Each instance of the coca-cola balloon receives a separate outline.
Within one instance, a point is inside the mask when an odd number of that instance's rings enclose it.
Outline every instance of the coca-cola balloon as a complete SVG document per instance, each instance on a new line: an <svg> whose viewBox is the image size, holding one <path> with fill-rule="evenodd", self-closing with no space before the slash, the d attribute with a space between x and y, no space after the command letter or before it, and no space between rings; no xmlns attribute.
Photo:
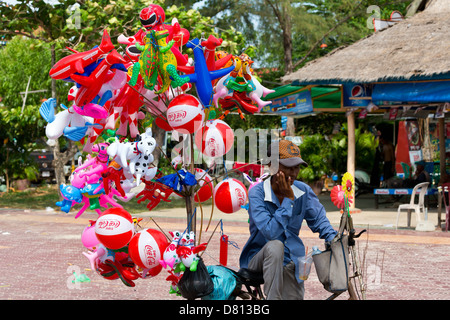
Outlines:
<svg viewBox="0 0 450 320"><path fill-rule="evenodd" d="M214 190L214 202L216 207L221 211L228 214L233 213L241 209L241 206L245 205L247 201L248 197L247 189L242 182L236 179L232 178L227 178L217 184Z"/></svg>
<svg viewBox="0 0 450 320"><path fill-rule="evenodd" d="M198 130L202 124L204 119L204 114L203 107L199 100L195 97L191 95L187 94L181 94L170 101L167 111L167 121L171 128L174 130L184 134L191 134Z"/></svg>
<svg viewBox="0 0 450 320"><path fill-rule="evenodd" d="M200 187L194 196L194 201L197 202L204 202L210 199L211 198L213 193L214 187L211 176L204 170L199 168L195 168L195 178L197 181Z"/></svg>
<svg viewBox="0 0 450 320"><path fill-rule="evenodd" d="M97 220L95 224L95 233L98 240L106 247L114 250L122 248L127 245L133 236L135 231L133 220L131 215L125 210L121 208L110 208L105 210Z"/></svg>
<svg viewBox="0 0 450 320"><path fill-rule="evenodd" d="M233 131L228 124L221 120L216 119L214 120L209 120L196 132L195 139L195 144L200 151L205 155L212 158L219 157L223 156L230 150L233 145L234 141L234 135Z"/></svg>
<svg viewBox="0 0 450 320"><path fill-rule="evenodd" d="M159 266L159 262L162 258L165 250L169 244L168 240L162 232L158 230L149 228L139 231L131 240L128 247L128 250L130 257L135 264L140 267L146 269L151 269Z"/></svg>

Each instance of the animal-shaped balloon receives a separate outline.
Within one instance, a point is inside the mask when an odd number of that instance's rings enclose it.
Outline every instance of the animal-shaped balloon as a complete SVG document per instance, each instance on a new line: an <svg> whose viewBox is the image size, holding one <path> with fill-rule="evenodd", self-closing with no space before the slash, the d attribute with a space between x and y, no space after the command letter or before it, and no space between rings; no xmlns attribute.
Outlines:
<svg viewBox="0 0 450 320"><path fill-rule="evenodd" d="M79 177L82 178L85 176L89 176L96 175L100 177L101 173L107 169L109 157L107 151L109 145L106 143L101 143L94 145L91 151L98 153L98 155L86 161L80 166L76 167L74 171L79 173Z"/></svg>
<svg viewBox="0 0 450 320"><path fill-rule="evenodd" d="M264 181L264 179L269 175L268 173L264 173L264 174L257 178L256 177L256 181L252 181L254 180L248 175L249 174L243 173L243 175L245 178L250 184L249 188L248 186L248 191L256 185Z"/></svg>
<svg viewBox="0 0 450 320"><path fill-rule="evenodd" d="M80 189L69 185L62 184L61 186L60 184L60 192L63 198L64 199L55 203L55 204L61 208L61 211L68 213L74 204L82 203L83 197L82 193Z"/></svg>
<svg viewBox="0 0 450 320"><path fill-rule="evenodd" d="M160 202L162 200L166 202L172 202L168 198L174 191L173 189L162 184L156 182L152 180L148 180L144 178L145 186L143 190L136 195L137 202L138 204L149 199L149 203L147 205L148 210L150 211L157 206Z"/></svg>
<svg viewBox="0 0 450 320"><path fill-rule="evenodd" d="M233 89L227 87L228 83L232 80L236 80L236 78L241 68L242 62L239 57L234 57L233 59L233 63L234 69L228 74L222 77L217 83L215 87L215 92L213 96L213 101L217 109L218 107L219 109L219 99L222 99L226 97L232 97L233 95Z"/></svg>
<svg viewBox="0 0 450 320"><path fill-rule="evenodd" d="M195 234L192 230L189 234L185 233L182 238L180 245L177 250L177 253L181 259L182 265L180 265L180 270L184 271L186 267L187 268L194 273L197 269L197 267L199 260L198 253L206 249L206 243L201 244L195 247Z"/></svg>
<svg viewBox="0 0 450 320"><path fill-rule="evenodd" d="M122 167L127 168L129 164L128 165L128 161L130 161L130 169L132 174L134 174L135 162L138 158L142 155L150 157L156 146L156 140L152 137L151 132L151 128L147 128L145 134L139 136L139 140L132 142L121 142L117 139L109 145L107 152L109 156L113 159Z"/></svg>
<svg viewBox="0 0 450 320"><path fill-rule="evenodd" d="M96 126L92 117L83 116L76 113L73 106L67 107L61 103L61 107L65 110L55 114L56 108L56 99L51 98L43 102L39 110L41 115L48 123L45 131L47 138L55 140L63 135L69 139L75 141L81 140L92 126Z"/></svg>
<svg viewBox="0 0 450 320"><path fill-rule="evenodd" d="M169 232L172 237L172 241L171 242L164 252L163 257L163 259L159 261L163 268L165 268L169 267L170 269L174 269L175 266L181 262L181 260L177 253L177 251L178 245L181 239L182 233L179 231L170 232L172 231Z"/></svg>
<svg viewBox="0 0 450 320"><path fill-rule="evenodd" d="M261 97L264 97L270 93L276 92L272 90L265 87L253 76L250 70L250 65L248 61L244 61L242 67L244 78L252 88L251 92L247 93L247 95L251 100L257 104L259 108L258 111L259 111L265 106L271 103L271 101L265 101L261 100Z"/></svg>

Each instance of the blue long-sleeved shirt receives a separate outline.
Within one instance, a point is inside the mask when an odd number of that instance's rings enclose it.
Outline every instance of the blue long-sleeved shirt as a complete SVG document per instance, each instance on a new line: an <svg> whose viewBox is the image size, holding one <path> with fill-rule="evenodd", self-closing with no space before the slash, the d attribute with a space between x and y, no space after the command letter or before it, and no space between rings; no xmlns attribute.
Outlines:
<svg viewBox="0 0 450 320"><path fill-rule="evenodd" d="M335 236L337 232L332 227L326 215L325 209L311 188L306 184L296 180L291 187L293 189L295 201L285 197L281 204L271 188L270 177L262 183L259 183L250 190L249 195L249 221L250 237L243 249L240 258L240 268L248 268L248 264L252 257L270 240L280 240L285 244L284 265L292 261L294 262L296 278L300 281L298 275L298 258L305 255L305 249L302 241L299 237L299 233L304 219L309 227L313 232L319 233L320 238L330 242Z"/></svg>

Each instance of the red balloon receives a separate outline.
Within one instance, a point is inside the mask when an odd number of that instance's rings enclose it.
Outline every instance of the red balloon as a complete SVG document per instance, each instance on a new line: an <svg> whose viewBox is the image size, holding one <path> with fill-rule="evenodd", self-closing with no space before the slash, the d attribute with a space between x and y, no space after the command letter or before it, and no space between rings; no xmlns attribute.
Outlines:
<svg viewBox="0 0 450 320"><path fill-rule="evenodd" d="M217 120L209 120L205 123L201 129L197 131L194 140L195 144L200 151L205 155L209 157L220 157L226 154L230 150L234 143L234 135L233 131L229 125L225 122L221 120L215 119Z"/></svg>
<svg viewBox="0 0 450 320"><path fill-rule="evenodd" d="M155 120L155 124L160 128L166 131L172 131L173 129L168 123L167 121L160 118L156 118Z"/></svg>
<svg viewBox="0 0 450 320"><path fill-rule="evenodd" d="M200 186L200 188L197 192L194 197L194 201L197 202L204 202L211 198L214 190L214 186L212 180L212 178L207 174L205 170L196 167L195 172L195 178L198 182Z"/></svg>
<svg viewBox="0 0 450 320"><path fill-rule="evenodd" d="M133 262L138 266L145 269L151 269L156 267L161 264L159 264L159 260L161 260L164 252L169 243L167 239L164 234L160 231L155 229L146 229L137 233L131 240L128 246L129 255Z"/></svg>
<svg viewBox="0 0 450 320"><path fill-rule="evenodd" d="M191 95L187 94L181 94L170 101L166 112L167 116L167 121L170 126L175 130L186 135L187 133L191 134L198 130L201 126L203 122L204 118L204 114L203 107L199 100L195 97Z"/></svg>
<svg viewBox="0 0 450 320"><path fill-rule="evenodd" d="M248 197L247 190L242 182L236 179L232 178L227 178L217 184L214 190L214 201L217 208L221 211L225 213L233 213L239 210L241 206L246 204Z"/></svg>
<svg viewBox="0 0 450 320"><path fill-rule="evenodd" d="M135 231L134 224L132 217L127 211L121 208L118 208L110 208L104 211L97 220L95 224L95 233L99 241L106 247L113 250L120 249L127 245L133 236Z"/></svg>

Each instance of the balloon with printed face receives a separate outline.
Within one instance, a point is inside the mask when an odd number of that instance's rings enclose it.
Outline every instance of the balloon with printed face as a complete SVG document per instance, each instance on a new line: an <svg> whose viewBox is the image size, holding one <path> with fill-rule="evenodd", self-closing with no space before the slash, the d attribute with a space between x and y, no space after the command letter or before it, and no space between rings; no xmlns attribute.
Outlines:
<svg viewBox="0 0 450 320"><path fill-rule="evenodd" d="M151 269L159 266L162 258L165 250L169 244L168 240L162 232L158 230L149 228L139 231L131 240L128 246L129 255L133 262L138 266L145 269Z"/></svg>
<svg viewBox="0 0 450 320"><path fill-rule="evenodd" d="M234 135L233 131L229 125L223 121L218 119L213 120L209 120L196 132L194 141L197 148L205 155L212 158L219 157L223 156L230 150L233 145L234 141Z"/></svg>
<svg viewBox="0 0 450 320"><path fill-rule="evenodd" d="M241 206L245 205L247 201L248 197L247 189L242 182L236 179L232 178L227 178L217 184L214 190L214 202L216 207L221 211L228 214L233 213L240 210Z"/></svg>
<svg viewBox="0 0 450 320"><path fill-rule="evenodd" d="M198 130L202 124L204 119L204 114L203 107L199 100L195 97L191 95L187 94L181 94L170 101L167 111L167 119L168 123L172 129L184 134L191 134Z"/></svg>
<svg viewBox="0 0 450 320"><path fill-rule="evenodd" d="M134 234L135 230L132 216L124 209L114 207L116 208L110 208L104 211L97 220L95 224L95 234L99 241L106 247L110 249L115 250L125 247L130 241Z"/></svg>

